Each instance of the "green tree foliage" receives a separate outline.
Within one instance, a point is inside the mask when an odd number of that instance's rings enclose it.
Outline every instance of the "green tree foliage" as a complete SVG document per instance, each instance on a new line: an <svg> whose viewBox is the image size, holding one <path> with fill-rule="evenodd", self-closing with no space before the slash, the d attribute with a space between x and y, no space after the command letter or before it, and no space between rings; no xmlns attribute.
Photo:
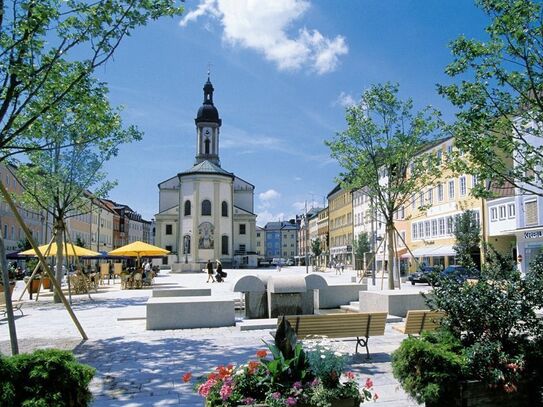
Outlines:
<svg viewBox="0 0 543 407"><path fill-rule="evenodd" d="M47 140L29 138L27 130L41 117L47 114L83 80L111 57L123 38L128 35L137 27L163 16L171 16L181 13L182 9L176 1L166 0L143 1L121 0L102 0L91 2L83 0L12 0L0 2L0 159L19 152L48 146Z"/></svg>
<svg viewBox="0 0 543 407"><path fill-rule="evenodd" d="M543 60L542 22L543 5L540 1L522 0L476 0L477 5L491 18L486 30L488 37L481 40L461 36L450 44L455 59L446 69L446 73L453 78L462 80L449 85L439 85L439 92L460 109L454 129L456 147L469 154L470 160L455 160L459 171L474 173L481 179L491 179L495 185L507 186L511 184L531 193L542 195L540 187L543 181L543 172L534 170L543 166ZM479 195L489 194L482 184L474 191Z"/></svg>
<svg viewBox="0 0 543 407"><path fill-rule="evenodd" d="M86 243L84 239L83 239L79 236L78 235L75 242L75 246L76 245L80 247L86 247Z"/></svg>
<svg viewBox="0 0 543 407"><path fill-rule="evenodd" d="M60 102L50 109L47 115L39 118L26 132L31 138L45 140L51 148L44 150L34 150L27 153L30 163L19 166L16 174L24 188L20 198L23 203L36 209L50 214L54 222L57 248L62 248L64 242L65 224L67 218L89 212L91 195L88 191L93 190L92 197L102 198L116 183L106 180L106 174L102 169L103 163L117 154L119 145L142 138L140 132L132 126L126 128L122 126L119 111L111 108L107 99L107 90L103 84L87 77L76 85L77 93L70 93ZM57 263L56 278L60 281L62 277L63 249L58 249L57 254Z"/></svg>
<svg viewBox="0 0 543 407"><path fill-rule="evenodd" d="M458 264L470 269L476 269L476 264L473 259L474 252L478 252L480 247L481 235L480 227L475 215L475 212L471 210L467 210L455 216L454 221L454 231L455 243L453 247L456 253L456 260Z"/></svg>
<svg viewBox="0 0 543 407"><path fill-rule="evenodd" d="M343 188L354 189L364 187L372 198L375 212L381 214L385 223L388 242L394 242L394 215L411 200L413 195L423 188L433 184L440 173L436 170L437 160L433 156L420 153L430 140L434 139L442 124L439 112L429 107L417 112L413 111L413 102L410 98L404 101L399 98L399 86L394 84L387 83L372 86L362 94L361 101L357 104L346 109L347 130L337 134L335 138L326 142L331 151L331 156L337 160L344 170L340 176ZM394 261L394 244L388 244L388 258L389 288L394 289L393 269Z"/></svg>
<svg viewBox="0 0 543 407"><path fill-rule="evenodd" d="M369 236L367 232L362 232L354 239L353 243L353 247L355 255L357 258L362 259L364 258L364 254L370 252L371 250L371 246Z"/></svg>
<svg viewBox="0 0 543 407"><path fill-rule="evenodd" d="M319 238L318 238L311 240L311 251L315 257L321 256L322 252L321 242Z"/></svg>

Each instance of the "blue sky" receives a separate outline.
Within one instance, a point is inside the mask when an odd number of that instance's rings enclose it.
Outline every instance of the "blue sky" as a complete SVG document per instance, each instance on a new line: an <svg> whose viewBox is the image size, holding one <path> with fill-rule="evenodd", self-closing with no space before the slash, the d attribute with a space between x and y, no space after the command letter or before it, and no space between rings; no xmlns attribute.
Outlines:
<svg viewBox="0 0 543 407"><path fill-rule="evenodd" d="M362 91L372 84L388 81L399 82L403 97L412 97L418 107L430 104L442 110L447 120L452 120L454 113L450 105L435 92L436 84L450 82L442 71L451 58L448 42L460 35L483 38L487 19L470 0L441 1L435 0L344 0L340 1L262 0L186 0L186 13L182 18L164 19L139 29L122 43L111 61L97 72L97 77L109 83L111 103L124 106L124 122L137 125L145 134L143 141L121 147L119 156L106 166L111 178L118 180L118 185L109 195L113 199L127 204L150 220L158 209L158 183L193 165L195 153L195 115L203 99L202 89L209 63L215 89L214 100L222 119L220 156L222 167L255 185L255 209L260 226L270 220L287 219L301 212L305 201L321 202L333 187L340 168L330 157L324 141L345 128L345 104L358 100Z"/></svg>

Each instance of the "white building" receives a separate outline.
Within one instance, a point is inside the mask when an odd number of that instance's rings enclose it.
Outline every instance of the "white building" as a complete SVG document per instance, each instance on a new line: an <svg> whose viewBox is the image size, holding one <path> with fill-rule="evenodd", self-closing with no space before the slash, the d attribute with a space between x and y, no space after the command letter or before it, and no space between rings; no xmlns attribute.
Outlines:
<svg viewBox="0 0 543 407"><path fill-rule="evenodd" d="M386 257L384 245L379 246L379 242L383 240L385 232L385 226L381 216L377 216L376 211L372 209L370 196L369 196L365 188L363 188L353 191L353 239L358 239L363 232L367 233L370 243L374 250L378 249L375 258L375 260L379 267ZM371 260L368 257L367 261Z"/></svg>
<svg viewBox="0 0 543 407"><path fill-rule="evenodd" d="M173 253L168 259L174 270L192 271L201 270L208 260L220 259L225 267L233 264L241 266L256 262L256 216L254 212L254 186L222 168L219 159L219 138L222 121L216 108L213 103L213 87L209 79L204 86L204 101L198 112L195 122L196 126L196 164L190 169L183 171L159 184L159 212L156 216L156 244L169 250Z"/></svg>

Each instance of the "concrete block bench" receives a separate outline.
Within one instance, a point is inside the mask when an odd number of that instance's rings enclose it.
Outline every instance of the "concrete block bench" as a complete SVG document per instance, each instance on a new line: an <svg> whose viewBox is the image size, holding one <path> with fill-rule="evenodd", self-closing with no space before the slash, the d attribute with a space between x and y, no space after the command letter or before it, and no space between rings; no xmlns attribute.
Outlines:
<svg viewBox="0 0 543 407"><path fill-rule="evenodd" d="M181 288L163 289L154 289L152 292L152 297L177 297L198 296L211 296L211 288L187 288L179 287Z"/></svg>
<svg viewBox="0 0 543 407"><path fill-rule="evenodd" d="M359 294L359 308L360 312L386 312L390 315L404 317L407 315L407 311L424 309L428 308L425 301L424 297L419 293L395 291L381 291L377 292L371 291L361 291Z"/></svg>
<svg viewBox="0 0 543 407"><path fill-rule="evenodd" d="M234 326L235 322L234 300L221 300L206 296L198 296L194 297L153 297L148 300L146 305L147 317L146 315L147 325L146 326L147 330L157 330L199 328Z"/></svg>
<svg viewBox="0 0 543 407"><path fill-rule="evenodd" d="M325 309L338 308L342 305L346 305L353 301L359 301L359 291L367 291L367 284L348 284L340 284L330 285L324 288L319 289L318 306L321 309Z"/></svg>

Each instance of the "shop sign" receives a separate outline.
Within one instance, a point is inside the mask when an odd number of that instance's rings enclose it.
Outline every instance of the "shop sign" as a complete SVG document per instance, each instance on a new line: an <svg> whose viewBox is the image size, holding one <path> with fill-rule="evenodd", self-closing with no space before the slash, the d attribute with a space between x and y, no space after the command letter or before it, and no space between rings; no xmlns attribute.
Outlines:
<svg viewBox="0 0 543 407"><path fill-rule="evenodd" d="M537 231L524 232L524 238L527 239L532 239L543 238L543 231L541 230Z"/></svg>

